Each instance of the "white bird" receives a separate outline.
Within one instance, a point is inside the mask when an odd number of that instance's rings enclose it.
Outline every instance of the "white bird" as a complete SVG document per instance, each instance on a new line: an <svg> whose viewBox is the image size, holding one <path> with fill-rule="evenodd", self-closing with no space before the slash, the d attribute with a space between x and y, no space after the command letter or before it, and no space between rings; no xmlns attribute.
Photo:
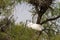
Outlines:
<svg viewBox="0 0 60 40"><path fill-rule="evenodd" d="M38 31L42 31L44 28L42 25L38 24L34 23L36 24L32 23L28 23L26 26L29 28L31 28Z"/></svg>

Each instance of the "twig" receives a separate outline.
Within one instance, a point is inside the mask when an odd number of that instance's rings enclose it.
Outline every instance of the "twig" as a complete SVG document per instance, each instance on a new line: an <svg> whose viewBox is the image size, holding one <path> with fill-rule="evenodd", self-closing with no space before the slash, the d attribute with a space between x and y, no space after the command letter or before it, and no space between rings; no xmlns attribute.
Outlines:
<svg viewBox="0 0 60 40"><path fill-rule="evenodd" d="M52 21L57 19L60 18L60 15L56 16L58 17L51 18L44 21L39 24L43 24L49 21Z"/></svg>
<svg viewBox="0 0 60 40"><path fill-rule="evenodd" d="M39 38L42 33L42 31L40 31L36 40L39 40Z"/></svg>

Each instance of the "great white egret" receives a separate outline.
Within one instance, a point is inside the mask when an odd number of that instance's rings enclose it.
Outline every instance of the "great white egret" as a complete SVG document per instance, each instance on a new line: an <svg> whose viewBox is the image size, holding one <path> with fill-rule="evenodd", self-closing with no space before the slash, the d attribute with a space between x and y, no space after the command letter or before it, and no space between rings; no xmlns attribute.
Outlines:
<svg viewBox="0 0 60 40"><path fill-rule="evenodd" d="M26 26L29 28L31 28L38 31L42 31L44 28L42 25L34 23L30 22L32 23L28 23Z"/></svg>

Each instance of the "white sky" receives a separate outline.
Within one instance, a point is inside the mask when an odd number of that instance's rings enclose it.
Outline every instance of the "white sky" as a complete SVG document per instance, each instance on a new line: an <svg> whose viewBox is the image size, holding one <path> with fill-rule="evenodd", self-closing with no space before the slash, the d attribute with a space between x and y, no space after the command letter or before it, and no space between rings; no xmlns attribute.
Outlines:
<svg viewBox="0 0 60 40"><path fill-rule="evenodd" d="M33 8L28 4L24 2L24 3L16 5L16 7L14 9L14 15L16 20L17 18L16 23L23 21L24 22L27 20L31 20L32 19L31 14L29 11Z"/></svg>
<svg viewBox="0 0 60 40"><path fill-rule="evenodd" d="M33 8L27 3L25 1L24 3L16 5L16 7L14 9L14 16L16 20L16 23L18 23L22 21L25 22L27 20L31 20L32 19L31 14L29 11L30 10ZM58 0L55 1L58 2L60 1L60 0L56 1Z"/></svg>

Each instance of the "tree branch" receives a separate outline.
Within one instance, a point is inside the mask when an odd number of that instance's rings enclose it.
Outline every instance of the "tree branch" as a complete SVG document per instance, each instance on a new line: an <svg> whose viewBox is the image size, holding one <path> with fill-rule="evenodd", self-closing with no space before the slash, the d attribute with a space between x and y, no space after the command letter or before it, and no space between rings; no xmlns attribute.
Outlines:
<svg viewBox="0 0 60 40"><path fill-rule="evenodd" d="M60 15L56 16L58 17L48 19L40 23L41 24L43 24L49 21L52 21L57 19L60 18Z"/></svg>
<svg viewBox="0 0 60 40"><path fill-rule="evenodd" d="M36 9L38 15L37 22L35 23L40 24L41 23L41 19L45 12L47 11L48 7L40 7L40 11L38 8L38 7L34 8ZM43 11L42 12L42 10L43 10Z"/></svg>

